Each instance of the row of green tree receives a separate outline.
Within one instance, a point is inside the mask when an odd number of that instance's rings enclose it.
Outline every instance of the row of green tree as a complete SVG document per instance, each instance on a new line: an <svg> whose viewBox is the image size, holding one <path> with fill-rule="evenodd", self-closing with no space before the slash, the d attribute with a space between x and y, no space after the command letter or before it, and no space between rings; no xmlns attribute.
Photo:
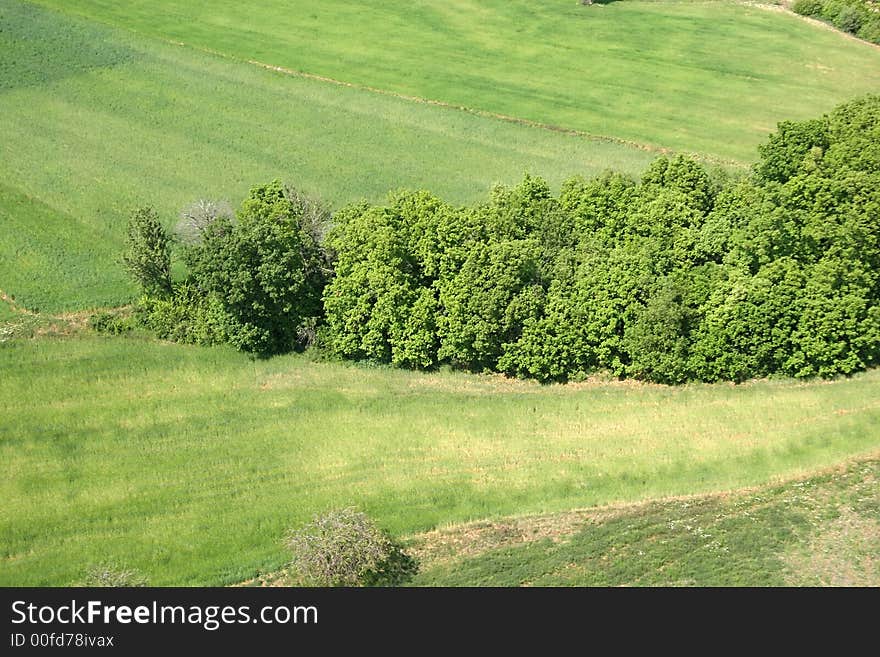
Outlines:
<svg viewBox="0 0 880 657"><path fill-rule="evenodd" d="M880 6L876 0L795 0L792 6L794 12L826 22L844 31L876 44L880 44Z"/></svg>
<svg viewBox="0 0 880 657"><path fill-rule="evenodd" d="M166 338L204 344L226 342L259 354L281 353L317 341L321 350L344 358L382 362L410 368L454 367L562 382L600 371L664 383L744 379L779 374L800 377L845 375L878 364L880 352L880 95L849 102L817 120L783 123L760 149L760 158L750 174L734 180L685 157L659 157L637 182L614 172L589 180L577 177L565 181L556 197L543 179L527 176L516 187L495 186L486 202L456 208L426 192L394 193L386 204L354 203L332 214L277 182L255 188L234 216L210 206L189 214L181 251L190 276L178 284L170 280L171 241L155 214L142 210L132 223L126 263L146 292L138 307L137 319Z"/></svg>

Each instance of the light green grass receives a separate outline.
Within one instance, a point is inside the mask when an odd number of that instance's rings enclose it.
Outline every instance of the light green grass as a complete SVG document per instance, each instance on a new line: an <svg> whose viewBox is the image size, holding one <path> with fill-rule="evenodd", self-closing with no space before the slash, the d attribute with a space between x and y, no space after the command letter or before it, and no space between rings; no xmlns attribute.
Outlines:
<svg viewBox="0 0 880 657"><path fill-rule="evenodd" d="M697 385L675 388L612 383L541 387L537 384L451 373L423 374L312 362L294 355L258 362L226 349L204 349L132 339L42 339L0 343L0 537L0 585L70 584L95 562L115 561L143 572L155 584L219 584L239 581L282 566L285 556L280 541L286 530L331 507L356 504L398 535L474 519L737 488L813 470L880 447L879 371L832 383L759 382L747 385Z"/></svg>
<svg viewBox="0 0 880 657"><path fill-rule="evenodd" d="M547 177L554 185L573 173L593 174L610 167L637 174L653 157L648 152L615 144L587 140L283 74L143 38L12 0L0 0L0 244L0 288L16 296L22 306L54 311L126 303L133 291L117 262L127 217L135 206L151 203L171 222L182 208L200 198L225 198L237 204L249 187L278 177L337 205L364 197L377 201L394 188L427 188L456 203L481 198L494 182L515 183L527 171Z"/></svg>
<svg viewBox="0 0 880 657"><path fill-rule="evenodd" d="M206 4L168 0L41 0L47 4L149 34L260 61L356 83L581 130L750 162L757 146L780 120L811 118L856 95L880 90L880 50L807 22L795 15L732 2L628 1L585 7L576 0L449 0L444 2L401 0L355 4L342 0L264 0L258 3L220 0Z"/></svg>
<svg viewBox="0 0 880 657"><path fill-rule="evenodd" d="M423 567L415 585L456 586L880 586L880 458L855 461L846 468L777 486L731 495L683 499L586 512L515 518L454 528L420 537L410 549L420 555Z"/></svg>

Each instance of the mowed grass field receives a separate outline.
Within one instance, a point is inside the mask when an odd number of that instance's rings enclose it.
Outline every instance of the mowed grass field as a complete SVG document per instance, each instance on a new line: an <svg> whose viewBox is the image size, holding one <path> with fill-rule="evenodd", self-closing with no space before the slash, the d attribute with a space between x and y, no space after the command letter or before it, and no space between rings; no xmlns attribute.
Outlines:
<svg viewBox="0 0 880 657"><path fill-rule="evenodd" d="M650 152L607 142L589 140L288 75L139 36L14 0L0 0L0 288L26 307L50 312L121 304L135 293L118 264L126 222L133 207L152 203L172 223L182 208L200 198L222 198L237 204L251 186L280 178L336 206L362 198L378 201L394 188L427 188L456 203L483 197L494 182L516 183L526 171L546 176L554 185L573 173L595 174L608 167L638 174L654 156Z"/></svg>
<svg viewBox="0 0 880 657"><path fill-rule="evenodd" d="M415 537L410 548L421 560L424 568L414 583L418 585L451 586L880 586L880 454L801 479L733 494L701 496L540 516L522 516L447 528Z"/></svg>
<svg viewBox="0 0 880 657"><path fill-rule="evenodd" d="M680 0L614 2L583 7L577 0L450 0L443 2L401 0L356 4L340 0L262 0L257 11L252 3L230 0L185 4L174 0L39 0L44 4L152 35L226 53L242 60L255 60L350 82L609 136L750 162L755 148L780 120L812 118L850 97L880 89L880 49L811 24L790 13L730 1Z"/></svg>
<svg viewBox="0 0 880 657"><path fill-rule="evenodd" d="M228 349L195 348L133 338L13 339L0 343L0 481L1 585L65 585L79 581L89 566L110 559L141 570L153 584L229 584L279 569L287 559L281 541L285 531L332 507L356 505L401 536L457 522L739 488L806 473L880 448L880 371L834 382L803 383L764 381L738 386L691 385L677 388L610 383L552 386L456 373L424 374L314 362L297 355L256 362Z"/></svg>

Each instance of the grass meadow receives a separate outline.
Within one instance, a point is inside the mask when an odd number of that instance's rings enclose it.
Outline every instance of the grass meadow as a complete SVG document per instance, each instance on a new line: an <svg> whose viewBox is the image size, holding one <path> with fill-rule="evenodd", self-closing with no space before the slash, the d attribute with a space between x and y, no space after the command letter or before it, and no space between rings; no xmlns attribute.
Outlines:
<svg viewBox="0 0 880 657"><path fill-rule="evenodd" d="M280 542L286 530L331 507L356 504L396 534L408 534L455 522L740 488L809 472L880 448L880 403L876 394L880 371L834 382L761 381L745 385L692 385L675 388L605 382L552 386L450 372L427 374L317 362L295 355L257 362L231 350L189 347L133 338L46 338L0 342L0 485L1 585L63 585L76 583L95 562L113 560L141 570L153 584L229 584L280 568L286 557Z"/></svg>
<svg viewBox="0 0 880 657"><path fill-rule="evenodd" d="M880 89L880 49L807 22L792 14L740 2L701 0L628 1L583 6L576 0L449 0L443 3L396 0L356 5L340 0L263 0L258 11L238 0L218 0L209 4L156 0L134 0L124 3L101 0L39 0L44 4L147 34L221 52L242 60L253 60L354 83L564 127L748 163L754 159L755 148L780 121L811 118L851 97Z"/></svg>
<svg viewBox="0 0 880 657"><path fill-rule="evenodd" d="M704 160L742 172L778 121L812 117L853 96L880 88L880 50L780 11L726 1L615 2L585 8L574 0L344 3L333 0L239 2L185 3L168 0L0 0L0 500L0 585L76 585L91 566L110 561L142 572L153 585L232 585L280 571L287 558L281 542L287 530L330 508L355 504L426 557L420 584L757 584L876 583L878 453L880 449L880 370L834 381L761 380L741 385L656 386L600 380L561 386L445 371L423 373L322 361L305 354L256 361L229 348L189 348L137 335L102 337L84 328L90 309L128 304L135 292L118 262L128 215L138 205L153 204L170 224L182 208L202 197L239 203L251 186L280 178L336 207L357 199L380 200L391 189L424 187L453 202L473 202L495 182L515 183L528 171L556 185L572 174L592 175L611 168L637 176L662 148L695 153Z"/></svg>

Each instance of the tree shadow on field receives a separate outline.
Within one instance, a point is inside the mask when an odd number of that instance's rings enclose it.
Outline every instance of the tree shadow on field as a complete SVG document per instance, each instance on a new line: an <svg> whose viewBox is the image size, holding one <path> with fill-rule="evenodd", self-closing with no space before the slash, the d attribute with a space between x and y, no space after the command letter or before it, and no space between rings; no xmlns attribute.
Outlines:
<svg viewBox="0 0 880 657"><path fill-rule="evenodd" d="M113 32L33 5L16 3L0 10L0 83L0 92L18 88L42 86L48 83L97 69L117 66L136 59L137 52L113 40Z"/></svg>

